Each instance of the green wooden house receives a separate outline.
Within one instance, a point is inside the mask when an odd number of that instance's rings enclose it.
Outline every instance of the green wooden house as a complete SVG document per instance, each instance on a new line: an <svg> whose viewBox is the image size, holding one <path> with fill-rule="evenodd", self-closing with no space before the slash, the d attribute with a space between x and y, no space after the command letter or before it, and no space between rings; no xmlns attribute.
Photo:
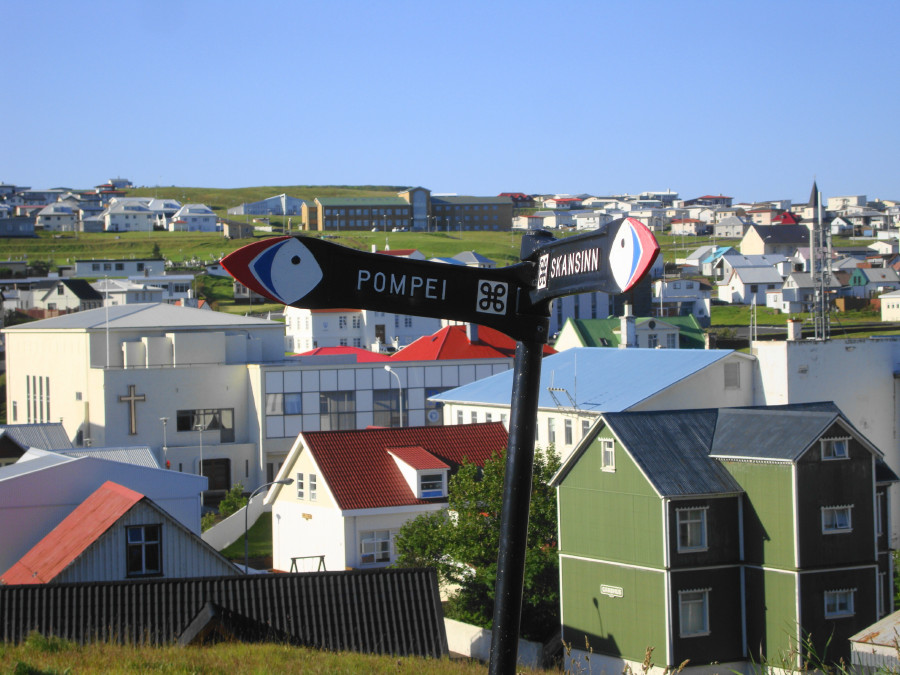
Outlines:
<svg viewBox="0 0 900 675"><path fill-rule="evenodd" d="M830 639L827 658L849 657L849 637L892 610L891 565L887 537L887 487L898 479L883 462L881 453L830 403L791 406L603 414L552 480L558 491L562 636L575 660L589 655L592 671L620 672L626 664L636 668L651 646L656 666L730 664L739 671L752 662L782 663L782 658L795 659L793 649L809 640L820 655Z"/></svg>

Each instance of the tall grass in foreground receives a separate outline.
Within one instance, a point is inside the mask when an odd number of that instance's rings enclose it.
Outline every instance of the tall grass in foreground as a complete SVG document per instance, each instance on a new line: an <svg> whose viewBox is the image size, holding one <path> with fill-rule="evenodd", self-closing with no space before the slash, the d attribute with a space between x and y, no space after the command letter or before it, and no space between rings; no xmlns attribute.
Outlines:
<svg viewBox="0 0 900 675"><path fill-rule="evenodd" d="M486 666L476 661L369 655L346 652L329 652L281 645L221 644L209 647L134 647L98 643L82 646L63 640L32 634L23 644L16 646L0 644L0 673L37 673L77 675L83 673L221 673L231 675L249 673L353 674L357 673L433 675L483 675ZM539 671L519 670L524 673Z"/></svg>

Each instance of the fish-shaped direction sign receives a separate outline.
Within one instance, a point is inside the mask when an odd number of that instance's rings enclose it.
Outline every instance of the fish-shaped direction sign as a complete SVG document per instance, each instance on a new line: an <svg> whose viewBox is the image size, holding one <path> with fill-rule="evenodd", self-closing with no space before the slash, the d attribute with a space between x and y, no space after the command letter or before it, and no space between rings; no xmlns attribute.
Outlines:
<svg viewBox="0 0 900 675"><path fill-rule="evenodd" d="M227 271L242 284L266 298L287 305L312 309L357 308L470 322L492 327L518 340L545 340L549 313L548 300L563 295L598 290L615 294L628 290L646 273L658 253L658 245L647 227L635 219L624 219L592 233L540 244L522 263L495 269L479 269L363 252L316 238L286 236L260 240L234 251L220 261Z"/></svg>

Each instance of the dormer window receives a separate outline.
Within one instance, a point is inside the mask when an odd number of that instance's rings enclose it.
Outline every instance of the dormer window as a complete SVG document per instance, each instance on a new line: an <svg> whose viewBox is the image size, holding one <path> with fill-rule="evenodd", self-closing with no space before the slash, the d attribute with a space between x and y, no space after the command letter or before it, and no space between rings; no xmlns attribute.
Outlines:
<svg viewBox="0 0 900 675"><path fill-rule="evenodd" d="M420 490L421 498L444 497L443 473L428 473L426 474L420 474Z"/></svg>
<svg viewBox="0 0 900 675"><path fill-rule="evenodd" d="M821 439L822 460L833 460L848 459L849 455L849 438L834 438L832 439Z"/></svg>

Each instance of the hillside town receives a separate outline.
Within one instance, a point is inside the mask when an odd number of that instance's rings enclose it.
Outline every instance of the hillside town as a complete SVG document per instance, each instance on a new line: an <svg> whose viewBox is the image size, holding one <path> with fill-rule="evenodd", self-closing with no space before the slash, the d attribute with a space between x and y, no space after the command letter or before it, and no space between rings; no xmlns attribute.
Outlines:
<svg viewBox="0 0 900 675"><path fill-rule="evenodd" d="M535 666L563 658L566 668L639 669L650 642L658 666L700 672L713 663L748 675L758 662L815 649L863 668L895 663L895 551L900 543L900 335L840 338L831 327L845 311L869 311L887 325L900 320L900 201L856 195L823 198L814 181L808 199L746 203L720 194L686 198L671 190L619 195L507 194L461 197L414 186L375 197L293 197L286 194L220 208L173 199L128 196L133 183L119 177L89 189L36 189L0 182L0 238L32 238L64 233L197 232L249 242L285 234L319 238L342 232L548 232L554 237L589 235L631 218L676 243L673 254L657 256L644 279L621 295L598 290L558 297L550 304L537 400L535 445L560 463L548 485L557 503L552 552L557 611L545 634L520 647ZM117 582L191 584L208 577L262 585L325 572L359 576L342 594L343 607L372 601L375 574L394 574L411 523L460 517L448 509L457 476L470 464L481 470L510 443L516 339L480 324L358 307L304 308L254 314L260 293L233 278L232 294L245 313L217 312L196 290L198 276L230 277L218 260L191 271L161 256L81 259L40 274L24 259L0 259L6 410L0 440L0 632L17 635L28 613L4 603L4 593L26 587L68 588ZM403 577L391 593L405 617L420 609L438 650L486 659L476 648L490 631L451 620L429 594L431 582L448 608L458 590L437 574ZM746 348L733 348L709 329L716 308L768 308L789 320L774 340L749 332ZM372 248L373 257L491 271L501 264L461 243L456 255L435 257L419 249ZM298 639L295 625L271 608L207 620L224 630L263 624ZM247 558L248 530L268 526L268 559ZM437 557L465 580L484 571L446 554ZM247 503L228 518L216 517L236 485ZM343 629L352 633L351 609L336 609ZM175 640L188 631L181 625L167 629Z"/></svg>

